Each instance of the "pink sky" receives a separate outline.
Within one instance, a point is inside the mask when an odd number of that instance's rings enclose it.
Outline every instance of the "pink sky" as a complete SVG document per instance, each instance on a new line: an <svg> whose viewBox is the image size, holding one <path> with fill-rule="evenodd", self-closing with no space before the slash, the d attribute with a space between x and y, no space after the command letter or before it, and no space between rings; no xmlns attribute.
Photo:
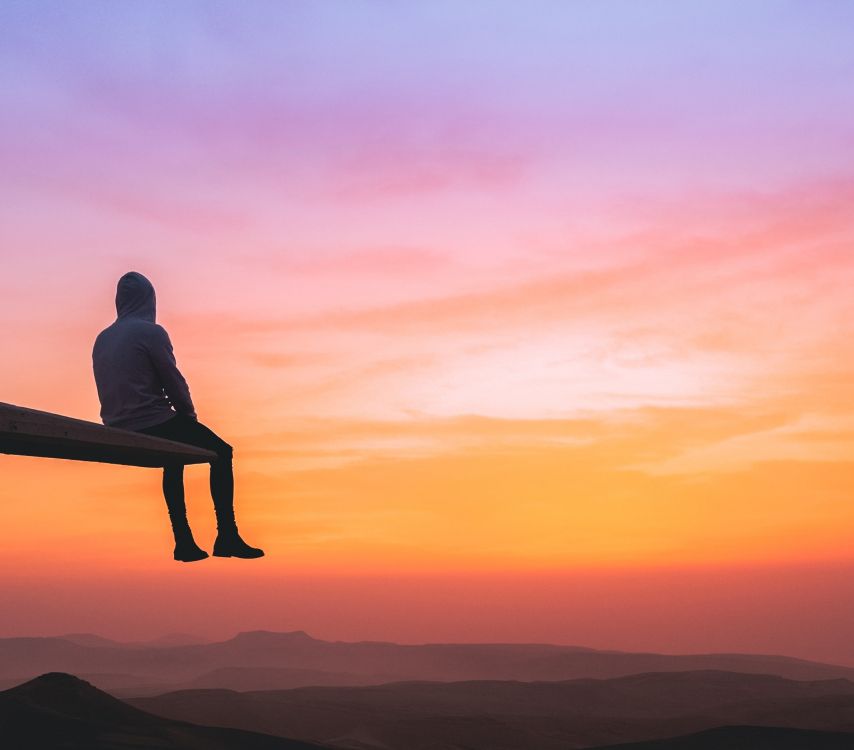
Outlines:
<svg viewBox="0 0 854 750"><path fill-rule="evenodd" d="M119 637L191 629L212 636L255 627L301 629L336 638L548 640L618 648L779 651L852 663L850 587L854 526L852 287L854 280L854 102L850 7L834 2L769 10L763 3L541 3L532 6L432 3L423 6L264 4L232 9L193 4L117 7L11 4L1 12L10 39L2 54L0 223L2 307L0 400L98 420L90 357L93 336L113 319L114 282L128 269L144 272L158 288L158 320L169 330L202 419L236 446L239 515L269 556L254 566L178 567L172 562L156 472L5 456L0 588L10 611L0 635L88 629ZM190 512L201 540L213 533L203 469L189 471ZM223 593L245 600L245 620L217 609Z"/></svg>

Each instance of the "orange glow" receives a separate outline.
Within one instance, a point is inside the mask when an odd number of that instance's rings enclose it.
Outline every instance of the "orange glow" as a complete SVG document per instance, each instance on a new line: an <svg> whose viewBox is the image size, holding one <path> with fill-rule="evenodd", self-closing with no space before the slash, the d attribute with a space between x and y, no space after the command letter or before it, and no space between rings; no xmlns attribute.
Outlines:
<svg viewBox="0 0 854 750"><path fill-rule="evenodd" d="M188 9L8 10L12 36L0 130L8 186L1 186L0 400L96 421L99 412L89 356L95 335L114 319L115 282L128 269L143 272L157 287L158 320L168 330L201 419L235 447L237 516L248 541L267 549L264 560L175 564L158 471L0 455L0 634L93 630L117 637L191 629L216 636L248 628L296 628L336 638L552 640L618 648L774 650L853 662L851 572L854 562L854 168L851 161L850 34L835 10L791 7L772 39L763 9L731 15L717 6L654 12L627 2L608 19L582 4L552 4L548 20L511 4L460 19L438 5L416 3L343 10L222 9L222 20ZM210 550L215 525L204 466L187 469L189 516L200 544Z"/></svg>

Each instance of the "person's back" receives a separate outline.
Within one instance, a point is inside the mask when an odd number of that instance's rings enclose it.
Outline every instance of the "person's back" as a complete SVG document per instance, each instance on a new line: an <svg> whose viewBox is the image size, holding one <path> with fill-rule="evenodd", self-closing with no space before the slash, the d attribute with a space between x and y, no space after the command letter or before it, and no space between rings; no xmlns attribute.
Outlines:
<svg viewBox="0 0 854 750"><path fill-rule="evenodd" d="M177 368L168 335L162 327L156 324L155 290L147 278L136 272L129 272L119 280L116 297L117 320L98 335L93 348L93 369L101 407L101 419L107 425L132 430L138 430L165 422L178 413L196 416L187 384Z"/></svg>
<svg viewBox="0 0 854 750"><path fill-rule="evenodd" d="M102 420L106 425L140 432L205 448L216 454L216 459L211 462L210 487L217 519L217 534L213 554L222 557L256 558L265 555L262 549L249 546L239 535L234 515L232 447L209 428L198 421L187 384L177 367L170 340L165 330L155 322L156 309L153 285L141 273L129 272L119 279L116 296L117 320L97 336L93 349L93 368L101 409ZM182 464L164 465L163 490L175 540L174 559L189 562L205 559L209 554L196 544L186 517Z"/></svg>

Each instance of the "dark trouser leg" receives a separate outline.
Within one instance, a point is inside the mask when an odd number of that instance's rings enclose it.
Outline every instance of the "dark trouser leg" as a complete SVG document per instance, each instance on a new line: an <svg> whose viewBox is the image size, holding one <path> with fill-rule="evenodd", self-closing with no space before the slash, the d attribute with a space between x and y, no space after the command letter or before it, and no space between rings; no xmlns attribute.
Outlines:
<svg viewBox="0 0 854 750"><path fill-rule="evenodd" d="M164 466L162 486L175 541L175 547L174 556L176 560L188 562L203 559L209 555L197 546L187 519L186 512L182 465Z"/></svg>
<svg viewBox="0 0 854 750"><path fill-rule="evenodd" d="M214 547L214 555L226 557L244 557L251 558L264 556L263 550L249 546L240 538L235 521L234 506L234 485L232 463L233 448L207 427L196 420L182 415L177 415L166 422L140 431L149 434L205 448L215 452L219 458L211 462L210 475L210 488L217 519L218 535ZM176 477L169 475L170 492L175 499L175 507L178 508ZM183 482L180 486L181 498L178 513L180 524L180 515L183 508ZM164 471L164 494L166 493L167 477ZM167 495L167 506L170 501ZM183 517L186 522L185 511Z"/></svg>
<svg viewBox="0 0 854 750"><path fill-rule="evenodd" d="M264 555L263 550L249 546L240 536L236 525L233 502L234 486L231 448L229 447L219 452L219 458L211 463L210 478L210 487L216 514L218 532L213 551L214 556L227 557L258 558Z"/></svg>
<svg viewBox="0 0 854 750"><path fill-rule="evenodd" d="M164 467L162 487L172 528L175 535L176 543L189 534L191 536L190 528L187 520L183 479L183 465Z"/></svg>
<svg viewBox="0 0 854 750"><path fill-rule="evenodd" d="M210 489L216 514L218 535L237 535L237 530L233 504L234 486L232 461L231 456L223 455L218 459L210 464Z"/></svg>

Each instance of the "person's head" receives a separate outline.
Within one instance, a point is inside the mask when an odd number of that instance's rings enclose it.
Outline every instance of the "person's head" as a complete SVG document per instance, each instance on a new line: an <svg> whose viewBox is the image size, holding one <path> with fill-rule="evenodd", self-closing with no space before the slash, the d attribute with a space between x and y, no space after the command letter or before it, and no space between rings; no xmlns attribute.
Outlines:
<svg viewBox="0 0 854 750"><path fill-rule="evenodd" d="M116 301L117 318L136 317L155 322L156 312L156 303L154 287L146 277L134 270L123 275L117 283Z"/></svg>

